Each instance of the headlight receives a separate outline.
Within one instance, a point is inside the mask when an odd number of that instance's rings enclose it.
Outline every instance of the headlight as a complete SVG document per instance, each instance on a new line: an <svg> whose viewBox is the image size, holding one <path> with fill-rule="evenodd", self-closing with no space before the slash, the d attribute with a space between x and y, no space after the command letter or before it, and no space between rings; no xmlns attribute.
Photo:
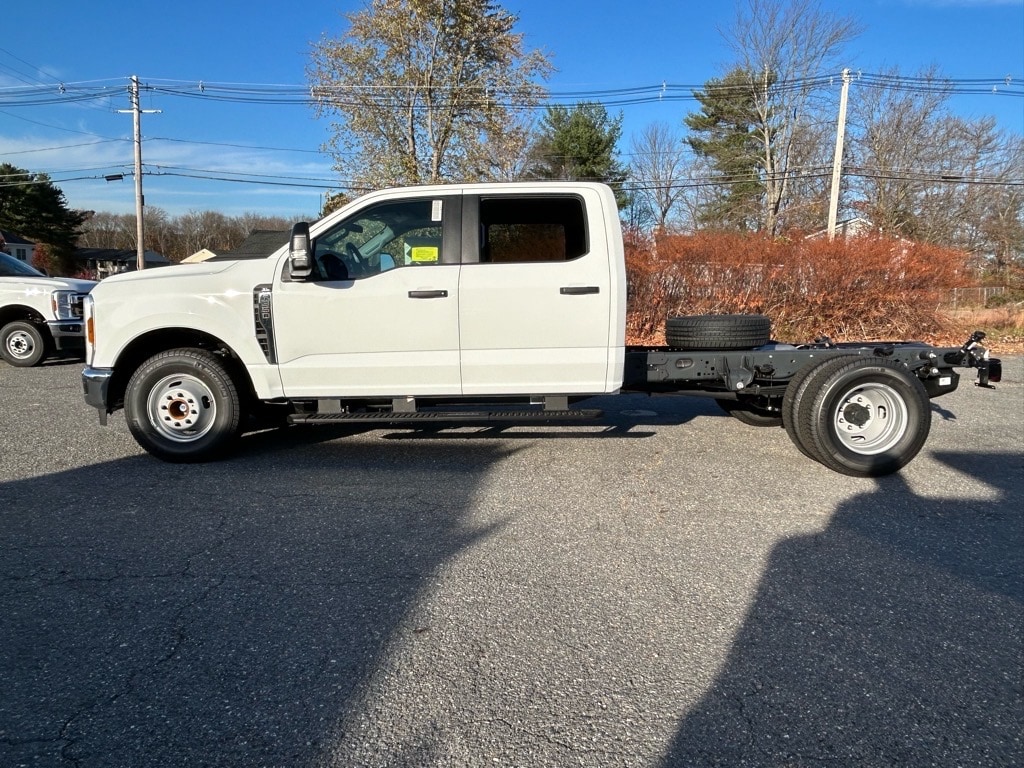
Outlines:
<svg viewBox="0 0 1024 768"><path fill-rule="evenodd" d="M78 320L83 317L82 303L85 295L72 291L54 291L51 296L52 307L54 315L57 320Z"/></svg>

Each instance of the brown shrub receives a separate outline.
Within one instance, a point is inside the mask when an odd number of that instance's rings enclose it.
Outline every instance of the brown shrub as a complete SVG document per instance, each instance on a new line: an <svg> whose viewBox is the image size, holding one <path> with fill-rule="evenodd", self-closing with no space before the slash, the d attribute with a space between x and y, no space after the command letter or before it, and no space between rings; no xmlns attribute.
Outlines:
<svg viewBox="0 0 1024 768"><path fill-rule="evenodd" d="M846 240L806 239L774 240L760 236L728 233L701 233L685 236L666 236L651 244L640 241L627 243L627 271L630 297L627 330L631 344L658 343L666 317L710 313L760 313L771 317L776 338L803 342L825 334L834 340L927 339L942 336L947 330L938 307L965 267L965 253L935 246L873 236Z"/></svg>

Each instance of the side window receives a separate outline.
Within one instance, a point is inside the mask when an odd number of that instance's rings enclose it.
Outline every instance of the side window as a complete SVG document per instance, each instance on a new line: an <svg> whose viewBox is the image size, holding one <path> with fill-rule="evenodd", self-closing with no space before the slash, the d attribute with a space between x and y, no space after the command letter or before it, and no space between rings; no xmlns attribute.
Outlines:
<svg viewBox="0 0 1024 768"><path fill-rule="evenodd" d="M588 251L585 215L582 199L571 196L536 196L519 198L485 198L480 201L481 247L480 258L482 262L505 263L565 261L580 257Z"/></svg>
<svg viewBox="0 0 1024 768"><path fill-rule="evenodd" d="M316 273L320 280L351 280L369 277L395 268L433 265L441 262L443 200L424 199L379 204L363 210L344 220L316 239L315 247Z"/></svg>

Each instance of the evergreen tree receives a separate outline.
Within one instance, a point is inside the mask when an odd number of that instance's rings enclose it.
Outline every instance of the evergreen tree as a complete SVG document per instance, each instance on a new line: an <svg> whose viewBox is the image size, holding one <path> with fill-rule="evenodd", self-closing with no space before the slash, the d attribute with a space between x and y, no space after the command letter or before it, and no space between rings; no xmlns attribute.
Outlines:
<svg viewBox="0 0 1024 768"><path fill-rule="evenodd" d="M78 270L74 260L74 251L80 228L88 217L87 213L68 209L64 193L51 183L46 174L36 174L3 162L0 166L0 229L16 233L24 238L45 246L53 271L65 274L73 274Z"/></svg>
<svg viewBox="0 0 1024 768"><path fill-rule="evenodd" d="M620 164L616 156L616 146L622 131L622 114L611 119L602 104L582 102L570 109L563 106L549 106L540 126L540 135L533 149L534 165L529 175L542 179L604 182L613 187L620 210L629 204L629 196L623 191L623 184L627 176L627 169Z"/></svg>
<svg viewBox="0 0 1024 768"><path fill-rule="evenodd" d="M737 230L757 230L765 193L761 177L764 164L755 130L758 120L748 74L737 68L721 79L709 79L703 91L694 92L702 111L685 117L685 124L693 134L686 140L696 154L706 158L714 172L715 183L710 194L698 208L698 223L718 228Z"/></svg>

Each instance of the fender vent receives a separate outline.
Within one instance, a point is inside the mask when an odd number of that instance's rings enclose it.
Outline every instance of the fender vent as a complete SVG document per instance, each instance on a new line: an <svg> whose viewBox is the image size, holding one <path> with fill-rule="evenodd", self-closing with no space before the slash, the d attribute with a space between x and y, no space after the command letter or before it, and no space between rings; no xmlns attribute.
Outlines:
<svg viewBox="0 0 1024 768"><path fill-rule="evenodd" d="M254 334L264 355L269 363L276 363L276 353L274 341L273 322L272 285L258 285L253 290Z"/></svg>

